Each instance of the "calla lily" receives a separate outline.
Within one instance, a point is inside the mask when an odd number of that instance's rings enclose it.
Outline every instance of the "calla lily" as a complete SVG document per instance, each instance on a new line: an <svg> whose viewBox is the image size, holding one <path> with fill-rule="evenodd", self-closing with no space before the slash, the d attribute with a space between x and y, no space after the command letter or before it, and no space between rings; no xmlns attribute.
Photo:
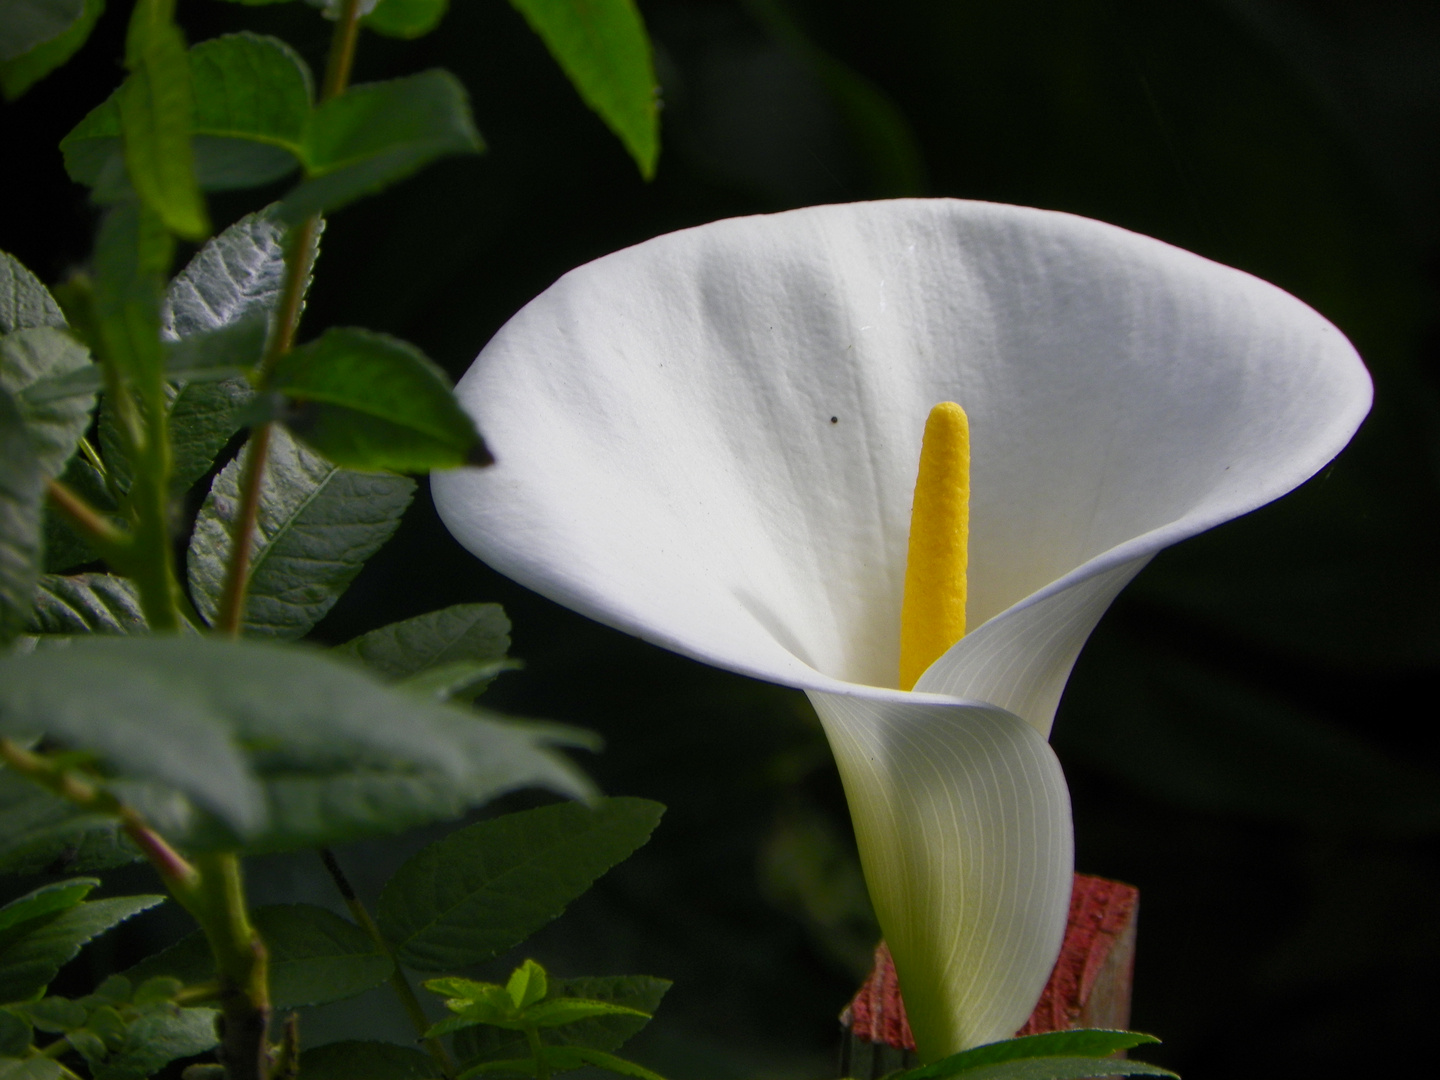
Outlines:
<svg viewBox="0 0 1440 1080"><path fill-rule="evenodd" d="M455 537L500 572L593 618L707 663L806 690L825 728L847 792L867 881L899 974L918 1047L925 1060L1012 1035L1030 1014L1062 944L1072 871L1070 798L1046 737L1066 678L1088 634L1117 593L1159 549L1271 501L1314 474L1345 445L1370 407L1370 382L1355 351L1335 328L1295 298L1246 274L1113 226L1059 213L946 199L820 207L721 222L660 237L573 270L513 318L488 345L458 387L500 464L434 476L435 502ZM961 402L973 431L967 624L973 629L926 670L911 693L897 689L901 602L910 514L922 429L934 403Z"/></svg>

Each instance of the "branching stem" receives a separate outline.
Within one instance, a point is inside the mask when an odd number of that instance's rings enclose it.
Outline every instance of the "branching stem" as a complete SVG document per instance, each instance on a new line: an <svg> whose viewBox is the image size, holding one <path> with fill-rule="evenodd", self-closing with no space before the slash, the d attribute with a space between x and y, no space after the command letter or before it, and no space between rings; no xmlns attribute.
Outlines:
<svg viewBox="0 0 1440 1080"><path fill-rule="evenodd" d="M390 943L383 935L368 910L359 898L332 851L325 847L319 852L325 867L355 921L371 938L392 963L390 986L416 1033L445 1077L453 1077L457 1070L453 1059L439 1039L425 1037L431 1025Z"/></svg>

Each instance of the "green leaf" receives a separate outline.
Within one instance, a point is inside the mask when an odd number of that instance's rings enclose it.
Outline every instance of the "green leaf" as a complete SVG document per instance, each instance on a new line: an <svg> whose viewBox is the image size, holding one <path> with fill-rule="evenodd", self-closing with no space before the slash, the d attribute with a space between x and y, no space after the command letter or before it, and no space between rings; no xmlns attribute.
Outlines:
<svg viewBox="0 0 1440 1080"><path fill-rule="evenodd" d="M137 851L125 840L113 818L87 812L7 770L0 770L0 873L24 874L96 871L130 863L140 857Z"/></svg>
<svg viewBox="0 0 1440 1080"><path fill-rule="evenodd" d="M171 22L150 23L141 31L146 5L138 3L131 24L130 75L116 96L127 176L142 201L175 233L187 239L202 239L211 230L196 175L194 155L190 139L194 108L191 72L181 31Z"/></svg>
<svg viewBox="0 0 1440 1080"><path fill-rule="evenodd" d="M79 565L97 560L100 556L90 543L88 538L69 523L68 519L47 504L43 513L44 545L43 569L48 573L64 572ZM101 474L80 454L71 457L60 477L62 482L101 512L114 513L115 504Z"/></svg>
<svg viewBox="0 0 1440 1080"><path fill-rule="evenodd" d="M245 631L250 634L286 638L303 637L332 606L367 560L392 535L413 495L414 481L398 476L341 469L295 443L282 429L272 432L255 533ZM218 474L198 517L188 556L188 580L197 609L211 623L217 618L230 546L230 527L238 508L240 479L249 448Z"/></svg>
<svg viewBox="0 0 1440 1080"><path fill-rule="evenodd" d="M401 679L463 661L494 661L504 659L510 646L510 622L499 604L460 604L384 626L336 647L335 652L354 657L381 676L391 679Z"/></svg>
<svg viewBox="0 0 1440 1080"><path fill-rule="evenodd" d="M268 321L264 313L256 313L217 329L188 337L167 346L165 368L167 378L176 381L221 381L249 371L260 362L268 330Z"/></svg>
<svg viewBox="0 0 1440 1080"><path fill-rule="evenodd" d="M206 40L191 49L189 55L195 98L193 126L197 167L201 185L209 191L250 187L274 181L298 167L314 94L312 78L307 65L289 45L277 38L244 32Z"/></svg>
<svg viewBox="0 0 1440 1080"><path fill-rule="evenodd" d="M25 1014L37 1029L50 1033L63 1033L83 1027L87 1016L86 1009L79 1003L63 997L49 996L22 1006Z"/></svg>
<svg viewBox="0 0 1440 1080"><path fill-rule="evenodd" d="M0 1057L19 1057L25 1053L33 1038L33 1031L30 1024L14 1013L7 1010L0 1010Z"/></svg>
<svg viewBox="0 0 1440 1080"><path fill-rule="evenodd" d="M335 463L348 468L412 472L490 462L473 421L457 402L445 373L413 346L389 336L352 328L333 328L317 340L297 348L282 357L273 370L270 384L299 407L286 423L294 433Z"/></svg>
<svg viewBox="0 0 1440 1080"><path fill-rule="evenodd" d="M45 885L5 905L0 911L0 949L11 936L6 933L24 923L44 916L67 910L81 903L90 892L101 883L96 878L80 878Z"/></svg>
<svg viewBox="0 0 1440 1080"><path fill-rule="evenodd" d="M550 980L549 1000L576 998L613 1003L636 1011L619 1015L597 1016L546 1030L545 1042L558 1045L579 1045L602 1050L616 1050L642 1029L658 1008L671 983L667 980L646 976L597 976ZM473 1026L457 1032L454 1037L454 1051L463 1065L483 1059L499 1059L521 1057L528 1051L523 1034L492 1028Z"/></svg>
<svg viewBox="0 0 1440 1080"><path fill-rule="evenodd" d="M318 107L312 115L305 148L306 179L282 201L280 212L285 221L297 222L314 213L331 210L383 188L442 156L477 153L484 147L473 124L464 87L448 72L434 70L391 81L357 85Z"/></svg>
<svg viewBox="0 0 1440 1080"><path fill-rule="evenodd" d="M219 1043L216 1034L219 1011L207 1008L186 1008L165 1004L145 1012L128 1026L124 1043L102 1063L94 1068L94 1080L140 1080L153 1075L171 1061L198 1055L214 1048Z"/></svg>
<svg viewBox="0 0 1440 1080"><path fill-rule="evenodd" d="M60 308L44 285L23 264L7 253L0 251L0 331L7 333L22 329L49 326L63 329L67 324Z"/></svg>
<svg viewBox="0 0 1440 1080"><path fill-rule="evenodd" d="M660 1075L642 1066L603 1051L580 1046L546 1046L542 1049L551 1072L567 1071L591 1065L637 1080L665 1080ZM504 1061L485 1062L465 1070L456 1080L462 1080L495 1072L509 1073L518 1072L524 1075L536 1076L533 1058L526 1057Z"/></svg>
<svg viewBox="0 0 1440 1080"><path fill-rule="evenodd" d="M31 439L23 414L11 394L0 386L0 646L8 644L24 626L31 604L31 596L38 576L41 553L43 473L32 447Z"/></svg>
<svg viewBox="0 0 1440 1080"><path fill-rule="evenodd" d="M58 1080L60 1073L60 1063L48 1058L36 1057L23 1060L0 1058L0 1080Z"/></svg>
<svg viewBox="0 0 1440 1080"><path fill-rule="evenodd" d="M23 736L41 732L67 746L92 751L113 771L157 787L115 785L159 827L186 846L234 847L241 838L276 847L311 842L318 845L452 815L517 787L535 784L568 795L590 791L571 766L545 748L556 741L551 733L431 703L379 683L355 667L314 650L208 637L96 637L76 639L66 648L0 657L0 733ZM230 832L200 810L216 814Z"/></svg>
<svg viewBox="0 0 1440 1080"><path fill-rule="evenodd" d="M621 141L647 180L653 177L659 151L659 101L650 43L642 20L633 0L510 0L547 47L587 105L594 110Z"/></svg>
<svg viewBox="0 0 1440 1080"><path fill-rule="evenodd" d="M1161 1067L1141 1062L1106 1057L1098 1058L1070 1056L1028 1058L964 1068L959 1070L927 1073L927 1077L962 1077L966 1080L1085 1080L1102 1077L1144 1075L1177 1078L1177 1074ZM914 1075L907 1073L900 1075L908 1080Z"/></svg>
<svg viewBox="0 0 1440 1080"><path fill-rule="evenodd" d="M352 997L386 981L394 966L362 929L324 908L304 903L262 907L253 911L253 922L265 943L269 956L272 1007L283 1010L326 1003ZM203 933L197 931L176 944L130 968L125 974L134 982L169 974L185 983L204 982L215 978L214 961Z"/></svg>
<svg viewBox="0 0 1440 1080"><path fill-rule="evenodd" d="M303 1052L300 1059L300 1080L440 1080L441 1071L429 1056L413 1049L393 1044L371 1041L344 1041L313 1048Z"/></svg>
<svg viewBox="0 0 1440 1080"><path fill-rule="evenodd" d="M378 924L404 964L422 970L445 970L479 963L516 944L557 916L597 878L648 840L664 809L659 804L641 799L611 797L593 805L558 804L496 818L464 828L426 848L401 867L382 892L378 910Z"/></svg>
<svg viewBox="0 0 1440 1080"><path fill-rule="evenodd" d="M0 936L0 1001L17 1001L30 997L49 983L64 964L74 957L85 943L128 918L164 901L162 896L131 896L82 903L53 915L31 920L13 927Z"/></svg>
<svg viewBox="0 0 1440 1080"><path fill-rule="evenodd" d="M137 590L129 579L104 573L88 573L68 576L48 574L39 578L26 633L42 635L126 634L148 634L148 627L141 609Z"/></svg>
<svg viewBox="0 0 1440 1080"><path fill-rule="evenodd" d="M1078 1029L1021 1037L984 1045L952 1055L936 1063L902 1073L903 1080L933 1080L959 1074L970 1076L974 1070L1034 1059L1044 1059L1046 1069L1056 1059L1071 1058L1085 1063L1080 1068L1093 1068L1097 1059L1109 1065L1125 1066L1133 1063L1113 1060L1109 1055L1141 1045L1158 1043L1159 1039L1143 1033L1100 1029ZM1122 1072L1090 1073L1082 1072L1062 1074L1080 1077L1126 1074ZM1016 1073L1017 1080L1040 1080L1045 1074ZM1010 1074L1001 1072L992 1074L998 1078Z"/></svg>
<svg viewBox="0 0 1440 1080"><path fill-rule="evenodd" d="M86 339L95 350L143 394L157 393L163 382L164 354L159 336L162 275L167 272L174 246L161 218L144 206L131 202L111 207L103 217L96 243L94 297L94 316L98 324L93 330L85 327Z"/></svg>
<svg viewBox="0 0 1440 1080"><path fill-rule="evenodd" d="M368 29L384 36L403 39L413 39L428 34L438 26L448 8L448 0L380 0L373 10L362 19L362 25Z"/></svg>
<svg viewBox="0 0 1440 1080"><path fill-rule="evenodd" d="M14 331L0 339L0 386L17 396L30 434L32 449L45 479L59 476L89 425L94 403L94 394L80 394L38 401L24 391L39 380L52 380L76 373L98 373L98 368L90 362L88 350L66 331L51 326Z"/></svg>
<svg viewBox="0 0 1440 1080"><path fill-rule="evenodd" d="M0 0L0 61L14 60L40 45L59 37L83 16L83 0Z"/></svg>
<svg viewBox="0 0 1440 1080"><path fill-rule="evenodd" d="M104 9L104 0L85 0L81 17L58 36L40 44L14 59L0 61L0 89L7 101L14 101L35 83L66 62L85 44Z"/></svg>
<svg viewBox="0 0 1440 1080"><path fill-rule="evenodd" d="M427 670L419 674L399 681L398 685L409 691L439 701L472 702L503 672L524 668L523 661L503 659L483 662L462 661Z"/></svg>
<svg viewBox="0 0 1440 1080"><path fill-rule="evenodd" d="M545 969L533 960L528 959L515 969L507 983L506 990L516 1008L522 1010L544 998L547 992L547 979Z"/></svg>
<svg viewBox="0 0 1440 1080"><path fill-rule="evenodd" d="M526 1010L526 1020L541 1028L559 1027L594 1018L617 1016L628 1016L650 1020L650 1015L628 1007L610 1003L576 998L547 1001Z"/></svg>

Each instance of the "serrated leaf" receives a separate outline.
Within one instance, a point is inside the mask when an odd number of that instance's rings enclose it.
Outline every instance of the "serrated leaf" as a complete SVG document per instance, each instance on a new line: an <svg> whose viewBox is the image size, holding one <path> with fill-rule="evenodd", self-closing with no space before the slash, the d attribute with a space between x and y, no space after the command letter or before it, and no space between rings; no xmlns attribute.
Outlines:
<svg viewBox="0 0 1440 1080"><path fill-rule="evenodd" d="M415 473L467 464L486 464L489 460L473 421L458 403L445 373L412 345L386 335L352 328L331 328L320 338L290 351L275 364L269 384L297 406L286 426L328 459L346 468Z"/></svg>
<svg viewBox="0 0 1440 1080"><path fill-rule="evenodd" d="M547 992L547 977L544 968L530 958L513 971L506 985L506 991L516 1009L524 1010L544 998Z"/></svg>
<svg viewBox="0 0 1440 1080"><path fill-rule="evenodd" d="M510 0L541 39L587 105L596 112L621 141L647 180L653 176L659 152L659 98L649 39L634 0L588 0L583 4L568 0Z"/></svg>
<svg viewBox="0 0 1440 1080"><path fill-rule="evenodd" d="M268 331L268 321L264 313L257 312L216 329L189 336L167 346L165 368L167 379L175 381L218 381L248 372L259 363Z"/></svg>
<svg viewBox="0 0 1440 1080"><path fill-rule="evenodd" d="M73 25L83 14L83 0L5 0L0 9L0 61L14 60L39 45L57 38Z"/></svg>
<svg viewBox="0 0 1440 1080"><path fill-rule="evenodd" d="M162 314L162 331L170 341L216 330L256 313L270 314L278 301L285 273L285 227L276 215L277 207L273 206L245 216L206 243L171 283L166 292Z"/></svg>
<svg viewBox="0 0 1440 1080"><path fill-rule="evenodd" d="M312 842L317 845L453 814L516 787L534 784L566 794L588 794L588 787L568 763L545 750L550 734L437 705L381 684L356 668L314 650L208 637L94 637L75 639L69 647L0 657L0 734L45 734L67 746L89 750L120 775L155 783L157 791L116 787L157 825L189 846L234 847L243 838L277 847Z"/></svg>
<svg viewBox="0 0 1440 1080"><path fill-rule="evenodd" d="M87 1014L86 1009L79 1003L63 997L55 996L48 996L23 1006L25 1014L38 1029L50 1033L62 1033L77 1029L84 1025Z"/></svg>
<svg viewBox="0 0 1440 1080"><path fill-rule="evenodd" d="M249 597L244 626L247 634L294 639L307 633L333 605L369 557L393 534L414 493L414 481L395 475L344 470L295 443L282 429L272 431L252 551ZM212 625L217 617L231 542L231 527L239 506L239 486L249 447L217 476L197 520L187 557L188 581L197 609Z"/></svg>
<svg viewBox="0 0 1440 1080"><path fill-rule="evenodd" d="M44 551L43 569L47 574L66 571L81 564L94 561L100 557L87 538L71 525L67 519L47 503L43 509ZM60 477L60 481L102 513L114 513L115 504L101 474L80 453L71 457Z"/></svg>
<svg viewBox="0 0 1440 1080"><path fill-rule="evenodd" d="M306 904L264 906L253 911L253 921L268 950L272 1007L283 1010L326 1003L352 997L384 982L394 966L362 929L324 908ZM168 974L186 983L204 982L215 978L213 958L204 935L199 930L173 946L141 962L126 973L134 982Z"/></svg>
<svg viewBox="0 0 1440 1080"><path fill-rule="evenodd" d="M654 1014L672 983L667 980L646 976L595 976L566 979L551 978L549 999L576 998L615 1003L637 1011L640 1015L630 1014L594 1017L547 1030L544 1037L549 1045L580 1045L606 1051L617 1050L648 1023L648 1016ZM524 1034L477 1026L456 1032L453 1045L455 1054L463 1065L483 1059L489 1060L520 1057L528 1051Z"/></svg>
<svg viewBox="0 0 1440 1080"><path fill-rule="evenodd" d="M87 573L67 576L48 574L42 576L37 584L26 632L38 635L117 634L148 634L148 627L140 605L138 591L129 579L104 573Z"/></svg>
<svg viewBox="0 0 1440 1080"><path fill-rule="evenodd" d="M39 575L42 533L41 503L44 481L41 467L32 448L31 438L21 410L10 393L0 386L0 646L6 645L20 632L28 616L34 585Z"/></svg>
<svg viewBox="0 0 1440 1080"><path fill-rule="evenodd" d="M39 381L63 378L74 373L99 372L90 360L88 350L66 331L51 326L15 331L0 338L0 386L16 396L27 424L35 457L46 480L59 475L88 427L95 400L92 392L38 401L24 391Z"/></svg>
<svg viewBox="0 0 1440 1080"><path fill-rule="evenodd" d="M0 61L0 89L7 101L14 101L35 83L65 63L85 44L104 9L104 0L84 0L82 15L61 34L38 45L14 59Z"/></svg>
<svg viewBox="0 0 1440 1080"><path fill-rule="evenodd" d="M42 1057L35 1057L21 1060L4 1058L0 1058L0 1080L57 1080L60 1075L60 1064L51 1059Z"/></svg>
<svg viewBox="0 0 1440 1080"><path fill-rule="evenodd" d="M218 1045L217 1030L218 1011L207 1008L184 1008L170 1005L146 1012L129 1025L125 1043L94 1069L94 1080L138 1080L152 1075L169 1062L203 1053Z"/></svg>
<svg viewBox="0 0 1440 1080"><path fill-rule="evenodd" d="M520 670L524 665L521 661L505 659L485 662L462 661L431 669L399 681L398 684L407 690L438 701L470 702L480 695L498 675L510 670Z"/></svg>
<svg viewBox="0 0 1440 1080"><path fill-rule="evenodd" d="M146 18L145 4L137 4L127 50L131 75L119 89L116 98L127 176L140 198L161 219L169 230L188 239L201 239L209 233L209 224L195 171L194 155L190 140L194 108L192 77L182 34L173 23L150 21L143 31L137 29Z"/></svg>
<svg viewBox="0 0 1440 1080"><path fill-rule="evenodd" d="M45 885L5 905L0 911L0 949L9 938L6 933L28 921L69 909L81 903L90 892L101 883L96 878L80 878Z"/></svg>
<svg viewBox="0 0 1440 1080"><path fill-rule="evenodd" d="M334 649L338 654L353 656L381 676L392 679L401 679L460 662L502 660L510 647L510 622L499 604L460 604L387 625L353 639Z"/></svg>
<svg viewBox="0 0 1440 1080"><path fill-rule="evenodd" d="M84 944L121 922L164 901L163 896L131 896L82 903L49 917L34 920L15 927L0 940L0 1001L16 1001L28 998L50 982L62 966L75 956Z"/></svg>
<svg viewBox="0 0 1440 1080"><path fill-rule="evenodd" d="M559 999L538 1004L527 1010L526 1020L541 1028L551 1028L574 1024L581 1021L603 1017L624 1016L649 1020L650 1015L628 1007L611 1003L578 999Z"/></svg>
<svg viewBox="0 0 1440 1080"><path fill-rule="evenodd" d="M1048 1031L1043 1034L1012 1038L961 1051L934 1063L902 1073L903 1080L938 1080L942 1077L969 1075L969 1070L1036 1058L1100 1058L1114 1062L1108 1055L1142 1045L1160 1043L1157 1037L1137 1031L1110 1031L1103 1028L1081 1028L1075 1031ZM1077 1073L1076 1076L1123 1076L1119 1073Z"/></svg>
<svg viewBox="0 0 1440 1080"><path fill-rule="evenodd" d="M424 849L400 868L382 892L378 910L379 925L403 964L425 971L446 970L481 962L521 941L558 915L602 874L646 842L664 808L648 800L612 797L588 806L560 804L491 819L460 830Z"/></svg>
<svg viewBox="0 0 1440 1080"><path fill-rule="evenodd" d="M448 0L381 0L361 22L367 29L385 36L402 39L414 39L429 33L437 27L448 9Z"/></svg>
<svg viewBox="0 0 1440 1080"><path fill-rule="evenodd" d="M66 321L58 305L43 284L19 260L0 250L0 331L7 333L20 329L48 326L64 329Z"/></svg>
<svg viewBox="0 0 1440 1080"><path fill-rule="evenodd" d="M140 856L125 840L113 818L87 812L7 770L0 770L0 873L23 874L97 871L133 862Z"/></svg>
<svg viewBox="0 0 1440 1080"><path fill-rule="evenodd" d="M390 81L357 85L319 106L312 114L304 156L307 178L283 200L280 212L285 221L297 222L314 213L332 210L383 188L442 156L480 152L483 146L470 115L467 96L462 85L448 72L434 70Z"/></svg>
<svg viewBox="0 0 1440 1080"><path fill-rule="evenodd" d="M440 1080L441 1070L429 1056L404 1046L372 1041L344 1041L313 1048L303 1052L300 1059L300 1080Z"/></svg>

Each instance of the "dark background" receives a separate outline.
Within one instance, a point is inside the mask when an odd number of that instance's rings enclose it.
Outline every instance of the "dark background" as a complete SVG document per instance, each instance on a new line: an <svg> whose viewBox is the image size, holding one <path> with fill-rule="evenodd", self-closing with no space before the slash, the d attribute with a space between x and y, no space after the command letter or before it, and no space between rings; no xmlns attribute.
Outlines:
<svg viewBox="0 0 1440 1080"><path fill-rule="evenodd" d="M904 194L954 195L1075 211L1150 234L1270 279L1312 304L1351 336L1376 377L1376 409L1352 447L1324 474L1284 501L1163 554L1120 599L1084 652L1061 708L1055 740L1075 797L1079 869L1136 883L1143 894L1133 1025L1167 1040L1147 1056L1194 1079L1405 1076L1440 1007L1440 747L1435 699L1440 648L1437 512L1440 228L1440 4L1388 0L789 0L789 4L642 0L664 89L663 150L657 180L647 185L511 8L500 0L459 0L437 34L413 43L363 39L356 74L363 81L444 65L467 84L488 154L442 164L332 218L305 327L362 325L408 337L457 375L505 318L571 266L665 231L737 214ZM873 937L839 785L817 724L801 695L704 668L592 624L492 574L447 538L425 497L318 631L329 642L452 602L498 599L514 618L514 652L529 664L489 692L492 707L585 725L605 734L609 749L586 764L608 792L652 796L671 808L653 842L524 949L563 974L646 972L677 980L669 999L631 1055L677 1078L832 1076L837 1013L864 974ZM81 190L66 179L54 143L118 83L125 5L116 5L76 61L3 110L4 173L12 186L0 243L52 282L86 259L94 222ZM278 33L321 68L329 26L300 4L255 8L189 0L180 11L192 41L242 27ZM371 996L305 1019L310 1040L349 1031L407 1037ZM323 884L300 859L274 859L251 874L258 898L322 898ZM418 839L341 852L367 889ZM275 196L253 192L211 201L222 224Z"/></svg>

